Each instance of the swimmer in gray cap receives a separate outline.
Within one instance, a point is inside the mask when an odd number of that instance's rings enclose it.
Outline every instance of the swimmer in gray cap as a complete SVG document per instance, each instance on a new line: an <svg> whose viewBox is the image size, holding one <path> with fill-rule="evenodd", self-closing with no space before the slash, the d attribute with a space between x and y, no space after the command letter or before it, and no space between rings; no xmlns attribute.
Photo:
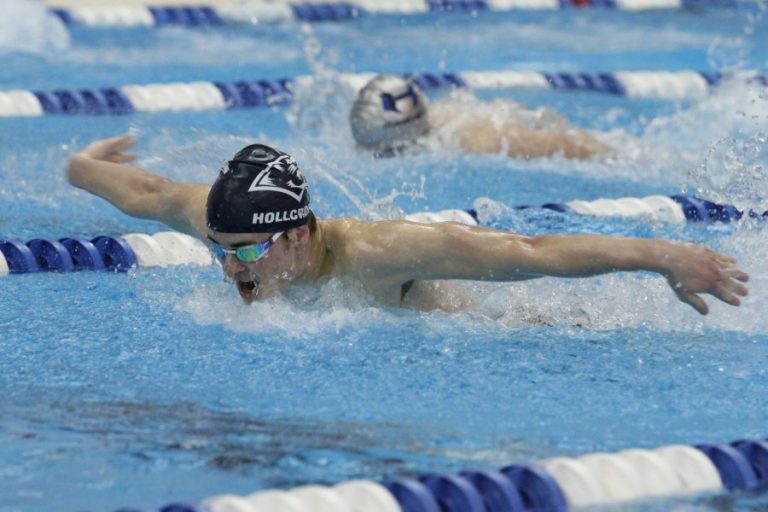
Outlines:
<svg viewBox="0 0 768 512"><path fill-rule="evenodd" d="M432 139L441 147L457 148L470 153L503 153L516 158L530 158L562 154L568 158L584 159L608 152L610 148L596 139L590 132L573 127L561 116L546 108L528 109L511 100L479 101L466 95L462 98L438 101L430 105L427 97L413 80L396 75L381 74L370 80L359 92L350 112L350 125L353 136L358 145L385 157Z"/></svg>
<svg viewBox="0 0 768 512"><path fill-rule="evenodd" d="M557 235L529 236L451 222L423 224L400 220L368 222L347 218L317 220L310 208L308 184L292 156L265 145L250 145L238 152L222 169L213 185L175 182L128 164L134 157L126 151L135 144L128 135L94 142L70 159L67 172L70 183L103 198L130 215L160 221L174 229L199 238L211 248L246 303L272 296L294 283L316 283L342 275L357 281L384 304L452 310L463 306L444 296L443 288L428 285L446 280L518 281L548 276L583 277L618 271L650 271L664 276L678 298L705 315L709 308L700 295L707 294L736 307L747 293L748 275L736 267L734 259L698 245L655 239L628 238L602 235Z"/></svg>
<svg viewBox="0 0 768 512"><path fill-rule="evenodd" d="M397 150L407 146L429 132L430 128L427 112L428 100L426 96L416 84L399 76L393 75L378 75L367 84L359 93L350 113L350 124L353 136L359 145L377 151Z"/></svg>

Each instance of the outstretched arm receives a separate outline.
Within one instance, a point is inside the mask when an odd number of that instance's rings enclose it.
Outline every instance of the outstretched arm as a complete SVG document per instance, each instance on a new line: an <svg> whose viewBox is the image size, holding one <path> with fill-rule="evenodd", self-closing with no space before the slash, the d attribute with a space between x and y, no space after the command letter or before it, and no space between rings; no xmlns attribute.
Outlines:
<svg viewBox="0 0 768 512"><path fill-rule="evenodd" d="M129 164L136 156L127 152L136 142L126 134L118 137L95 141L79 153L72 157L67 168L67 176L70 183L108 201L127 214L138 217L160 221L172 228L204 240L206 239L205 216L205 205L210 185L178 183Z"/></svg>
<svg viewBox="0 0 768 512"><path fill-rule="evenodd" d="M714 252L702 246L659 239L628 238L599 235L553 235L532 237L452 223L425 225L403 222L369 223L355 235L361 271L372 279L401 284L411 280L438 279L472 279L502 281L520 280L543 276L583 277L618 271L652 271L664 275L680 300L689 304L701 314L708 313L708 306L698 294L706 293L734 306L740 305L739 296L745 296L748 290L743 284L749 275L735 267L735 259Z"/></svg>

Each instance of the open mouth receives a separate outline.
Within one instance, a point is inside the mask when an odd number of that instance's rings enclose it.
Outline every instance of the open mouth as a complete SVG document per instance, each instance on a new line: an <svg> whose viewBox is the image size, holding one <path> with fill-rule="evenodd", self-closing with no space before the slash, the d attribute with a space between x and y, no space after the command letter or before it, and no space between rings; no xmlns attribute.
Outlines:
<svg viewBox="0 0 768 512"><path fill-rule="evenodd" d="M258 293L259 283L253 280L248 281L237 281L237 288L240 295L246 302L251 302Z"/></svg>

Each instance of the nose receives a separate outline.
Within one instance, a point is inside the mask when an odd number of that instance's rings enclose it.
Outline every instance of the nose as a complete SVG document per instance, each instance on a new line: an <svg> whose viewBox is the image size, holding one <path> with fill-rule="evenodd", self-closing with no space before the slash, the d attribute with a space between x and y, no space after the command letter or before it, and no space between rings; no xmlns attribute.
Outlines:
<svg viewBox="0 0 768 512"><path fill-rule="evenodd" d="M228 276L232 277L246 268L244 264L233 254L226 254L226 255L222 263L222 267L224 271Z"/></svg>

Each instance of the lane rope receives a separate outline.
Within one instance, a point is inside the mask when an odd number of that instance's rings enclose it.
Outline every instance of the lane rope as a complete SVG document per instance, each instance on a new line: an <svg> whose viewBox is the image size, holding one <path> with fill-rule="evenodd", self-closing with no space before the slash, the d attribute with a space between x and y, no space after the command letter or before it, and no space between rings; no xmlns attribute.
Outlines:
<svg viewBox="0 0 768 512"><path fill-rule="evenodd" d="M314 80L313 76L299 76L294 78L246 80L227 82L180 82L77 89L57 89L50 91L14 89L0 92L0 117L59 115L122 115L138 112L143 113L219 110L278 106L292 102L296 86L311 86ZM736 74L684 70L680 71L625 71L589 73L518 71L469 71L453 73L420 73L403 75L413 78L418 85L427 91L452 88L467 88L477 90L527 89L579 91L607 94L632 98L651 98L673 100L693 100L703 98L715 87L726 81L739 80L760 86L768 86L768 73L744 72ZM339 81L358 91L375 73L339 74Z"/></svg>
<svg viewBox="0 0 768 512"><path fill-rule="evenodd" d="M374 16L387 15L407 16L442 13L461 13L473 16L481 12L505 12L519 10L552 10L594 8L631 11L696 8L732 8L739 4L734 0L349 0L345 2L268 2L263 0L210 2L209 6L187 0L188 5L170 0L123 5L97 4L93 2L50 0L46 3L50 12L68 26L107 27L159 27L168 26L205 27L247 23L252 24L296 22L339 22Z"/></svg>
<svg viewBox="0 0 768 512"><path fill-rule="evenodd" d="M332 486L308 485L286 490L257 491L248 495L223 494L207 498L198 504L173 503L160 508L156 512L531 512L562 512L579 507L607 505L639 500L728 491L760 491L768 485L768 443L764 440L740 440L729 444L669 445L653 449L629 449L614 453L594 453L573 457L558 457L539 461L532 464L507 466L497 470L464 471L457 474L428 474L413 478L395 477L379 482L360 480L347 481ZM120 509L120 512L141 512L134 509Z"/></svg>

